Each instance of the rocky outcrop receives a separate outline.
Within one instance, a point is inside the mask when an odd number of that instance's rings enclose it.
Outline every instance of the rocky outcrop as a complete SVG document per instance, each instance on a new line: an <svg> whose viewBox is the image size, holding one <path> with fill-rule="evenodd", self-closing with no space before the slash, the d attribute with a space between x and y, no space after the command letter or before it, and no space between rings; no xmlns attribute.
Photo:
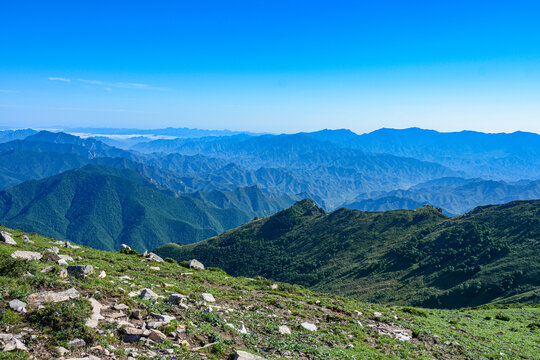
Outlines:
<svg viewBox="0 0 540 360"><path fill-rule="evenodd" d="M187 264L189 268L200 269L200 270L204 270L205 267L204 266L202 263L195 259L193 259L189 261L188 260Z"/></svg>
<svg viewBox="0 0 540 360"><path fill-rule="evenodd" d="M68 274L79 278L83 278L93 273L94 269L92 265L71 265L67 267Z"/></svg>
<svg viewBox="0 0 540 360"><path fill-rule="evenodd" d="M74 288L67 289L69 290L58 292L48 291L44 292L31 294L27 298L28 304L31 306L37 306L42 305L47 302L60 302L75 299L79 297L80 293Z"/></svg>
<svg viewBox="0 0 540 360"><path fill-rule="evenodd" d="M38 252L28 251L16 251L11 254L12 259L13 258L28 260L39 260L42 258L42 254Z"/></svg>
<svg viewBox="0 0 540 360"><path fill-rule="evenodd" d="M17 245L16 241L13 239L11 234L5 231L0 231L0 242L10 245Z"/></svg>

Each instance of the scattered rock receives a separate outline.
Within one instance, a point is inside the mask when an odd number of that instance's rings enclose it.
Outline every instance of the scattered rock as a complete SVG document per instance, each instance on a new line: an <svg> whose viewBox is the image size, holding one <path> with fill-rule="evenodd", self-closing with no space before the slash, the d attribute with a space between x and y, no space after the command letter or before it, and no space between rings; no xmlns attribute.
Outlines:
<svg viewBox="0 0 540 360"><path fill-rule="evenodd" d="M11 254L11 258L15 258L29 260L39 260L42 258L42 254L38 252L26 251L16 251Z"/></svg>
<svg viewBox="0 0 540 360"><path fill-rule="evenodd" d="M68 346L71 348L85 347L86 346L86 342L82 339L77 338L68 342Z"/></svg>
<svg viewBox="0 0 540 360"><path fill-rule="evenodd" d="M121 303L119 304L117 304L113 306L113 309L120 311L126 310L130 307L128 305Z"/></svg>
<svg viewBox="0 0 540 360"><path fill-rule="evenodd" d="M381 318L383 316L382 313L378 312L374 312L373 315L373 316L377 318Z"/></svg>
<svg viewBox="0 0 540 360"><path fill-rule="evenodd" d="M100 320L104 319L104 318L101 314L101 310L103 306L95 299L94 298L90 298L89 300L91 304L92 308L92 314L90 318L86 320L86 326L90 327L91 328L97 328L98 325Z"/></svg>
<svg viewBox="0 0 540 360"><path fill-rule="evenodd" d="M144 332L142 329L140 329L133 327L127 327L122 329L122 333L126 335L138 335L142 336Z"/></svg>
<svg viewBox="0 0 540 360"><path fill-rule="evenodd" d="M59 249L59 248L55 246L53 247L52 247L46 250L50 252L58 255L60 250Z"/></svg>
<svg viewBox="0 0 540 360"><path fill-rule="evenodd" d="M233 356L233 359L236 360L264 360L264 358L260 356L249 353L244 351L238 350L237 350Z"/></svg>
<svg viewBox="0 0 540 360"><path fill-rule="evenodd" d="M60 259L62 259L66 261L67 262L73 262L74 260L71 256L67 255L58 255Z"/></svg>
<svg viewBox="0 0 540 360"><path fill-rule="evenodd" d="M270 286L271 290L277 290L279 286L277 284L273 284Z"/></svg>
<svg viewBox="0 0 540 360"><path fill-rule="evenodd" d="M43 255L41 260L45 262L48 261L58 262L61 258L57 255L53 253L47 252L44 254Z"/></svg>
<svg viewBox="0 0 540 360"><path fill-rule="evenodd" d="M141 290L140 295L139 295L141 299L146 300L157 300L159 297L156 293L151 290L151 289L146 288Z"/></svg>
<svg viewBox="0 0 540 360"><path fill-rule="evenodd" d="M166 335L161 332L161 331L154 329L152 329L148 338L156 342L166 339Z"/></svg>
<svg viewBox="0 0 540 360"><path fill-rule="evenodd" d="M79 246L73 245L68 241L66 241L64 245L67 248L74 249L78 249L81 247Z"/></svg>
<svg viewBox="0 0 540 360"><path fill-rule="evenodd" d="M105 271L101 271L98 276L100 278L104 278L106 277L106 273Z"/></svg>
<svg viewBox="0 0 540 360"><path fill-rule="evenodd" d="M130 317L136 319L140 319L142 318L141 311L138 309L136 309L131 312Z"/></svg>
<svg viewBox="0 0 540 360"><path fill-rule="evenodd" d="M34 241L30 240L28 236L27 235L23 235L22 238L24 243L30 244L34 244Z"/></svg>
<svg viewBox="0 0 540 360"><path fill-rule="evenodd" d="M175 305L179 305L179 304L183 303L183 301L187 300L187 297L185 295L174 293L175 294L170 294L169 297L168 302Z"/></svg>
<svg viewBox="0 0 540 360"><path fill-rule="evenodd" d="M59 266L63 267L67 267L69 266L66 260L64 259L59 259L57 262Z"/></svg>
<svg viewBox="0 0 540 360"><path fill-rule="evenodd" d="M132 250L131 247L125 244L121 244L120 249L121 253L123 251L128 251Z"/></svg>
<svg viewBox="0 0 540 360"><path fill-rule="evenodd" d="M57 351L62 357L68 353L69 353L69 350L61 346L60 346L56 348Z"/></svg>
<svg viewBox="0 0 540 360"><path fill-rule="evenodd" d="M304 322L300 325L304 328L310 331L317 331L317 326L314 324L306 322Z"/></svg>
<svg viewBox="0 0 540 360"><path fill-rule="evenodd" d="M16 241L13 239L10 233L4 231L0 231L0 242L2 242L9 245L17 245Z"/></svg>
<svg viewBox="0 0 540 360"><path fill-rule="evenodd" d="M209 293L202 293L201 295L201 299L206 302L215 302L215 299L213 295Z"/></svg>
<svg viewBox="0 0 540 360"><path fill-rule="evenodd" d="M151 321L146 324L148 329L154 329L159 328L165 324L163 321Z"/></svg>
<svg viewBox="0 0 540 360"><path fill-rule="evenodd" d="M148 253L147 257L150 261L151 260L158 262L164 262L164 260L156 254L155 254L151 252L149 253Z"/></svg>
<svg viewBox="0 0 540 360"><path fill-rule="evenodd" d="M195 259L193 259L189 261L188 260L187 264L189 268L192 268L204 270L205 267L204 266L202 263Z"/></svg>
<svg viewBox="0 0 540 360"><path fill-rule="evenodd" d="M18 339L12 336L10 340L7 340L4 344L3 351L9 352L10 351L18 351L16 350L23 351L28 351L28 350L24 344Z"/></svg>
<svg viewBox="0 0 540 360"><path fill-rule="evenodd" d="M42 268L40 272L43 273L45 273L50 272L54 270L53 266L47 266L43 268Z"/></svg>
<svg viewBox="0 0 540 360"><path fill-rule="evenodd" d="M80 278L86 277L94 272L94 269L92 265L71 265L67 267L68 274Z"/></svg>
<svg viewBox="0 0 540 360"><path fill-rule="evenodd" d="M26 308L27 304L17 299L13 300L12 299L9 303L9 307L14 311L26 313Z"/></svg>
<svg viewBox="0 0 540 360"><path fill-rule="evenodd" d="M368 324L369 327L376 329L379 334L383 335L387 335L392 337L398 340L406 342L410 342L412 338L412 331L408 329L402 328L394 325L378 323L374 323L372 324Z"/></svg>
<svg viewBox="0 0 540 360"><path fill-rule="evenodd" d="M160 267L154 266L152 266L148 267L152 270L156 271L160 271Z"/></svg>
<svg viewBox="0 0 540 360"><path fill-rule="evenodd" d="M155 313L151 313L151 316L156 319L165 323L166 324L170 323L171 321L176 319L176 318L172 316L159 314Z"/></svg>
<svg viewBox="0 0 540 360"><path fill-rule="evenodd" d="M281 325L283 326L280 326L278 330L280 334L291 334L291 331L289 327L285 325Z"/></svg>
<svg viewBox="0 0 540 360"><path fill-rule="evenodd" d="M130 343L134 343L139 341L140 340L142 336L140 335L132 335L124 334L123 337L124 342Z"/></svg>
<svg viewBox="0 0 540 360"><path fill-rule="evenodd" d="M71 288L67 290L61 292L45 291L47 292L36 293L32 294L27 297L28 304L32 306L36 306L41 305L46 302L60 302L74 299L79 298L80 294L75 288Z"/></svg>
<svg viewBox="0 0 540 360"><path fill-rule="evenodd" d="M239 333L244 334L248 334L249 332L247 328L246 328L244 324L243 323L238 331Z"/></svg>

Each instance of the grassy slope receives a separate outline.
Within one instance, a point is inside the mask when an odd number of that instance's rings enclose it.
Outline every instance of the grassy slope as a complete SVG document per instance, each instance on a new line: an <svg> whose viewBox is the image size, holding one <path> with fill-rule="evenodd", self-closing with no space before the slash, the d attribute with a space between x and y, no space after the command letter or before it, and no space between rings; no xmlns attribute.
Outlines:
<svg viewBox="0 0 540 360"><path fill-rule="evenodd" d="M427 206L414 210L402 210L383 212L365 212L343 209L326 214L310 201L305 200L292 207L267 218L252 222L213 238L188 246L168 244L156 249L157 253L180 260L198 258L212 266L219 266L234 275L254 276L259 274L276 280L302 284L317 290L337 293L371 301L402 304L412 304L435 307L453 307L473 306L489 302L517 300L537 302L540 297L540 263L537 255L540 250L540 201L513 202L505 205L483 207L456 218L448 218L435 208Z"/></svg>
<svg viewBox="0 0 540 360"><path fill-rule="evenodd" d="M538 358L540 346L537 326L540 316L540 309L536 306L489 307L480 309L443 310L401 308L363 303L352 299L316 293L304 288L280 283L277 290L270 290L271 282L262 278L252 279L231 277L220 271L206 270L189 270L192 275L183 275L187 270L174 263L155 263L142 261L139 256L105 252L83 247L79 249L61 248L61 253L81 258L78 264L92 264L97 272L83 280L72 279L60 280L55 272L41 274L38 269L55 263L49 262L34 262L30 270L35 274L35 278L0 276L0 308L5 308L9 300L16 298L24 301L27 295L42 289L64 290L75 286L85 297L96 296L102 304L125 303L131 308L170 314L178 318L172 323L186 326L185 338L190 346L174 347L170 338L147 349L139 345L123 343L114 326L101 325L102 335L91 332L87 335L95 340L87 346L101 345L122 359L127 358L128 348L137 348L141 359L153 358L144 356L149 349L174 349L174 354L154 358L163 359L175 357L186 359L225 359L236 349L245 349L268 358L279 358L279 354L289 351L294 359L402 359L406 358L429 359L531 359ZM6 310L1 312L0 330L17 333L29 325L36 329L38 337L27 345L37 359L56 358L53 347L68 340L55 340L59 336L28 322L29 318ZM150 286L157 294L182 293L195 300L205 291L215 295L218 307L235 309L231 312L208 312L208 308L189 301L188 311L159 302L150 302L128 297L125 293ZM15 246L0 244L0 256L6 256L16 250L44 251L51 246L51 240L37 235L29 235L35 244L23 244L21 232L2 228L11 232L19 245ZM391 324L414 331L415 337L411 343L399 341L387 335L381 335L369 324L380 326ZM298 326L305 320L317 324L319 331L311 333ZM242 322L249 330L249 334L240 334L224 324L231 323L238 327ZM27 359L26 354L0 353L0 359ZM289 325L292 335L280 335L276 328L282 324ZM68 357L77 357L89 351L84 348L72 350ZM212 342L217 343L198 352L192 349ZM101 280L96 275L103 269L108 276ZM131 276L130 282L119 278L124 275ZM148 268L156 265L160 267L159 272ZM380 319L374 316L375 311L382 313Z"/></svg>

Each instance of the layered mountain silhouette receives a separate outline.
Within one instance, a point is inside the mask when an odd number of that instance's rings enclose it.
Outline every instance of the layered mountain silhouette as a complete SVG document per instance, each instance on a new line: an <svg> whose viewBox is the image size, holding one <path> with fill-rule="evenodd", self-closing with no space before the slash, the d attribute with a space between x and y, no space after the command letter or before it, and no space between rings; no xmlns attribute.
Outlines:
<svg viewBox="0 0 540 360"><path fill-rule="evenodd" d="M498 204L516 200L525 200L540 199L540 181L524 181L512 184L500 181L477 179L449 178L441 178L416 185L406 190L397 190L386 192L359 195L357 199L342 206L348 208L369 211L377 211L397 209L414 209L420 206L428 204L442 208L447 215L457 215L462 214L480 205Z"/></svg>

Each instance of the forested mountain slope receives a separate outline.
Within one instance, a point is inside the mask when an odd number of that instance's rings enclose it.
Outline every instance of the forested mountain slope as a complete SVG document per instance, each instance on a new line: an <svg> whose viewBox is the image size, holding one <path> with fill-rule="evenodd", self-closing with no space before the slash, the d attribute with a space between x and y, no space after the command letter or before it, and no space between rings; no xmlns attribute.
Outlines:
<svg viewBox="0 0 540 360"><path fill-rule="evenodd" d="M83 168L69 171L37 181L28 181L12 188L0 192L0 223L29 231L38 232L62 239L70 240L97 248L110 250L117 249L122 242L140 250L150 249L173 240L185 243L201 240L242 224L267 211L276 211L283 205L288 206L293 201L264 194L255 188L248 192L252 197L253 205L259 201L258 207L245 206L239 201L221 208L203 198L199 199L194 196L171 196L161 191L152 183L135 171L127 169L118 169L101 166L89 165Z"/></svg>
<svg viewBox="0 0 540 360"><path fill-rule="evenodd" d="M168 244L155 249L158 254L181 260L197 258L212 266L221 267L233 275L254 276L258 274L281 281L301 284L319 290L337 293L375 302L395 303L450 308L477 305L495 301L516 301L539 302L540 296L540 200L511 202L503 205L480 207L460 217L448 218L438 209L428 206L416 209L381 212L365 212L343 208L327 214L310 200L303 200L292 207L266 218L246 224L238 228L196 244L185 246Z"/></svg>

